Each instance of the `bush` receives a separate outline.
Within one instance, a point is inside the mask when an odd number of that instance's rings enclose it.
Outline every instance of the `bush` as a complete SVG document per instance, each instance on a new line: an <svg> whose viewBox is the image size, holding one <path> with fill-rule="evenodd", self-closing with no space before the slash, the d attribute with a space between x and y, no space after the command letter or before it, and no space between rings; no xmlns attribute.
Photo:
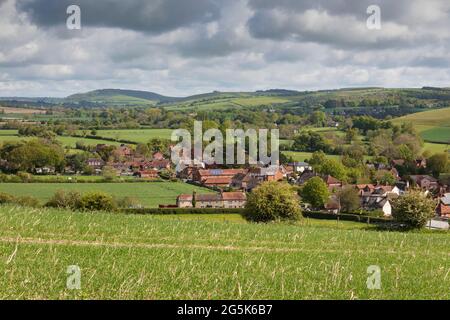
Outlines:
<svg viewBox="0 0 450 320"><path fill-rule="evenodd" d="M413 190L405 195L400 197L393 201L392 214L394 220L400 223L405 225L410 228L422 228L427 224L428 220L435 216L435 209L436 205L435 201L431 199L426 197L422 192Z"/></svg>
<svg viewBox="0 0 450 320"><path fill-rule="evenodd" d="M67 192L62 190L58 190L54 195L46 204L45 206L49 207L58 208L75 209L79 206L81 198L81 194L75 191L71 191Z"/></svg>
<svg viewBox="0 0 450 320"><path fill-rule="evenodd" d="M21 206L28 207L39 207L40 205L40 203L38 199L34 197L30 196L21 196L23 197L18 197L13 201L17 204Z"/></svg>
<svg viewBox="0 0 450 320"><path fill-rule="evenodd" d="M77 208L81 210L94 211L112 211L116 210L116 204L112 196L102 192L89 192L82 195L80 200L77 206Z"/></svg>
<svg viewBox="0 0 450 320"><path fill-rule="evenodd" d="M137 198L131 197L124 197L117 200L117 207L121 209L136 209L144 207L140 204Z"/></svg>
<svg viewBox="0 0 450 320"><path fill-rule="evenodd" d="M250 221L259 222L265 222L281 220L299 220L301 216L300 202L296 193L292 187L286 183L270 182L265 182L256 188L248 197L243 217Z"/></svg>
<svg viewBox="0 0 450 320"><path fill-rule="evenodd" d="M9 194L4 193L0 193L0 204L4 204L13 203L15 201L15 197Z"/></svg>

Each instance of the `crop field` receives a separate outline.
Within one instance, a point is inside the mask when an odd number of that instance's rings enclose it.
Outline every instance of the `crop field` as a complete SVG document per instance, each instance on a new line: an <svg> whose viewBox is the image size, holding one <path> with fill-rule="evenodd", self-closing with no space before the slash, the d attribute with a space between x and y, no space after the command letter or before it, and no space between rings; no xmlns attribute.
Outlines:
<svg viewBox="0 0 450 320"><path fill-rule="evenodd" d="M173 130L169 129L134 129L132 130L98 130L97 135L101 137L111 138L119 140L125 140L132 141L138 143L146 143L155 138L164 139L170 139Z"/></svg>
<svg viewBox="0 0 450 320"><path fill-rule="evenodd" d="M45 114L46 112L46 110L40 109L20 108L10 107L5 107L0 105L0 111L4 113L2 114L25 114L29 115L36 114ZM1 117L1 113L0 115Z"/></svg>
<svg viewBox="0 0 450 320"><path fill-rule="evenodd" d="M316 299L449 299L450 273L449 233L416 232L402 233L377 231L363 224L310 220L298 224L249 224L239 221L210 220L206 217L195 219L185 219L181 217L140 216L102 213L73 213L65 211L7 207L0 207L0 273L0 299ZM67 289L68 266L77 266L81 272L80 290ZM380 268L380 290L367 289L368 267L375 265Z"/></svg>
<svg viewBox="0 0 450 320"><path fill-rule="evenodd" d="M159 204L175 204L177 195L184 193L191 194L194 190L200 193L208 193L212 192L208 189L197 187L181 182L147 182L149 183L140 182L128 183L123 183L4 183L0 184L0 192L8 193L18 196L33 196L40 200L42 204L52 197L56 191L60 190L84 192L97 191L105 192L119 198L124 197L132 197L137 199L139 203L146 207L158 207Z"/></svg>

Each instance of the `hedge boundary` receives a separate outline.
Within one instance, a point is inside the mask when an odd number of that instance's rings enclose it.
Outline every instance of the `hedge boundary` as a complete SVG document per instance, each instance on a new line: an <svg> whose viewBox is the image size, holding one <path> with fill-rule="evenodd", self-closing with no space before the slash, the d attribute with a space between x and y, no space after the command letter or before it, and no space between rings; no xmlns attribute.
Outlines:
<svg viewBox="0 0 450 320"><path fill-rule="evenodd" d="M243 214L246 209L236 208L231 209L223 208L139 208L135 209L123 209L122 212L129 214L152 215L166 215L189 214ZM303 212L303 217L307 218L327 220L338 220L359 222L368 223L387 223L393 220L389 218L374 217L351 214L333 214L321 212Z"/></svg>
<svg viewBox="0 0 450 320"><path fill-rule="evenodd" d="M129 214L154 215L167 215L188 214L243 214L244 209L236 208L229 208L231 209L223 208L137 208L135 209L123 209L122 212Z"/></svg>

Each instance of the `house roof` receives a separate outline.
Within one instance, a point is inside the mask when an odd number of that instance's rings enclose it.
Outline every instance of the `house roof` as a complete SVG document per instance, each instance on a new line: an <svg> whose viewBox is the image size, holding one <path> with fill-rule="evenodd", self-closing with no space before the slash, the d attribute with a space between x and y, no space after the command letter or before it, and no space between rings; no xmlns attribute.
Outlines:
<svg viewBox="0 0 450 320"><path fill-rule="evenodd" d="M244 169L199 169L198 172L200 176L231 176L231 177L239 173L244 173L247 171Z"/></svg>
<svg viewBox="0 0 450 320"><path fill-rule="evenodd" d="M192 201L193 197L193 195L191 194L182 194L178 196L178 200L181 201Z"/></svg>
<svg viewBox="0 0 450 320"><path fill-rule="evenodd" d="M341 182L337 179L331 176L332 175L328 175L323 178L325 182L329 185L334 184L341 184Z"/></svg>
<svg viewBox="0 0 450 320"><path fill-rule="evenodd" d="M219 194L196 194L195 196L195 200L198 201L221 201L221 198Z"/></svg>
<svg viewBox="0 0 450 320"><path fill-rule="evenodd" d="M405 161L406 160L400 159L394 159L396 160L392 160L392 164L394 165L398 165L400 166L404 165Z"/></svg>
<svg viewBox="0 0 450 320"><path fill-rule="evenodd" d="M231 184L232 180L232 177L230 176L220 176L214 177L210 176L212 177L206 177L202 179L202 183L207 185L222 184Z"/></svg>
<svg viewBox="0 0 450 320"><path fill-rule="evenodd" d="M164 159L162 160L154 160L149 163L151 165L149 166L158 167L166 167L170 164L170 160Z"/></svg>
<svg viewBox="0 0 450 320"><path fill-rule="evenodd" d="M410 178L417 183L419 183L424 180L426 179L431 182L437 182L438 180L431 176L427 175L411 175Z"/></svg>
<svg viewBox="0 0 450 320"><path fill-rule="evenodd" d="M222 193L222 199L225 201L231 201L233 200L242 201L246 200L246 194L242 192L226 192Z"/></svg>
<svg viewBox="0 0 450 320"><path fill-rule="evenodd" d="M360 190L366 189L367 188L371 190L374 190L375 188L376 187L372 184L359 184L355 186Z"/></svg>

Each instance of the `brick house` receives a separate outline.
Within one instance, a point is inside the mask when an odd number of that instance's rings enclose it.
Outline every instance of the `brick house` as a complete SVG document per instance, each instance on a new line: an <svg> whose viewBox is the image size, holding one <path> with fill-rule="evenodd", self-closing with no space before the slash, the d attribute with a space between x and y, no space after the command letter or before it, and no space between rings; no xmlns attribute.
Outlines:
<svg viewBox="0 0 450 320"><path fill-rule="evenodd" d="M154 160L149 163L149 166L158 170L162 170L166 169L167 170L171 168L171 164L170 160L164 159L160 159L162 160Z"/></svg>
<svg viewBox="0 0 450 320"><path fill-rule="evenodd" d="M86 165L95 169L100 169L104 167L105 166L105 162L101 159L95 158L90 158L86 160Z"/></svg>
<svg viewBox="0 0 450 320"><path fill-rule="evenodd" d="M439 187L438 180L431 176L427 175L411 175L410 178L411 182L415 184L417 186L424 190L433 190L438 188Z"/></svg>
<svg viewBox="0 0 450 320"><path fill-rule="evenodd" d="M450 193L446 193L444 196L439 199L439 203L436 210L437 214L442 217L450 217Z"/></svg>
<svg viewBox="0 0 450 320"><path fill-rule="evenodd" d="M236 174L241 173L247 173L247 169L195 169L192 173L192 180L196 182L200 183L206 186L214 186L227 187L231 185L232 179Z"/></svg>
<svg viewBox="0 0 450 320"><path fill-rule="evenodd" d="M119 156L126 157L132 157L133 155L133 150L131 148L124 144L123 144L119 146L116 151Z"/></svg>
<svg viewBox="0 0 450 320"><path fill-rule="evenodd" d="M152 160L163 160L165 159L163 154L161 152L157 152L152 155Z"/></svg>
<svg viewBox="0 0 450 320"><path fill-rule="evenodd" d="M177 197L177 207L182 208L243 208L246 203L246 194L242 192L223 192L216 194L196 194L195 192L192 194L182 194Z"/></svg>
<svg viewBox="0 0 450 320"><path fill-rule="evenodd" d="M250 191L259 185L261 182L258 178L253 176L248 173L239 173L232 177L231 187L237 189L245 190L246 191Z"/></svg>
<svg viewBox="0 0 450 320"><path fill-rule="evenodd" d="M134 176L137 177L144 179L153 179L158 178L158 170L152 169L148 169L150 170L141 170L134 173Z"/></svg>

